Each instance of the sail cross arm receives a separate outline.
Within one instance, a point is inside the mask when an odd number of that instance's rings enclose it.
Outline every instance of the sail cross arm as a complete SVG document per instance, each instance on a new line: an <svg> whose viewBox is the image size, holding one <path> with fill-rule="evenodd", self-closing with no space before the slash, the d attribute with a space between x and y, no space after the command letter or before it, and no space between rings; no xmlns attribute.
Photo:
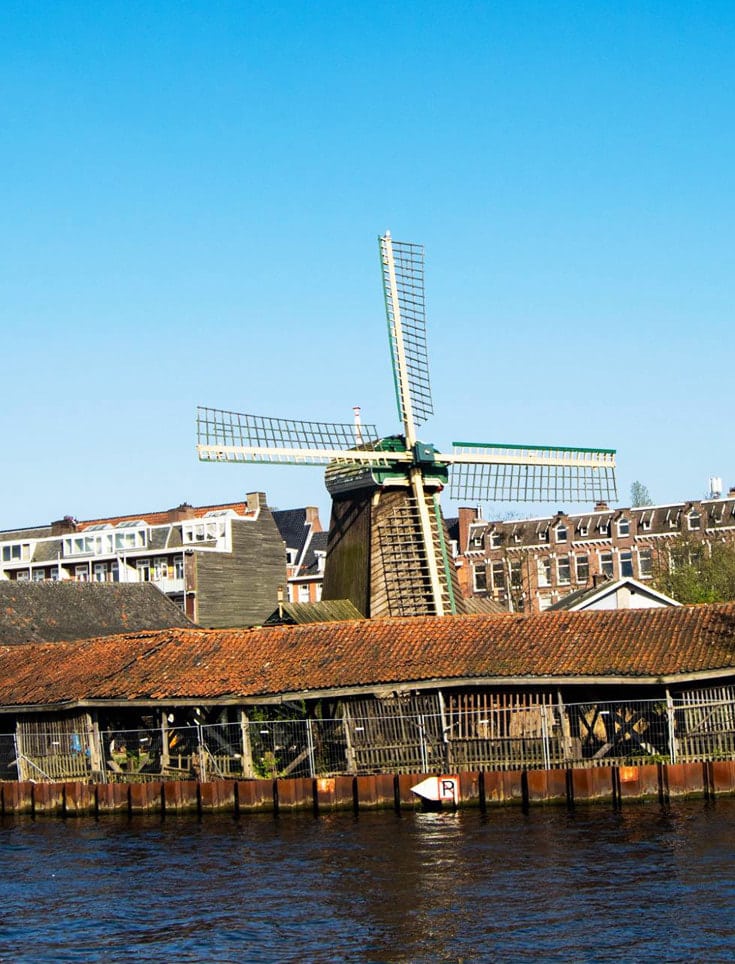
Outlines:
<svg viewBox="0 0 735 964"><path fill-rule="evenodd" d="M407 452L391 452L371 450L356 450L322 449L230 445L216 444L197 444L198 458L202 461L271 463L282 464L325 465L334 462L370 464L381 467L386 467L397 462L411 462L412 456Z"/></svg>

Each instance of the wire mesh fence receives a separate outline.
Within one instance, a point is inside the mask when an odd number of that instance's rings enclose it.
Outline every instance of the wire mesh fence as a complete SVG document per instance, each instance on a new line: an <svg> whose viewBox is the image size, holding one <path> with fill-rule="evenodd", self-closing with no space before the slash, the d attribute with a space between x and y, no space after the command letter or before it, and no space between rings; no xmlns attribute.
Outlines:
<svg viewBox="0 0 735 964"><path fill-rule="evenodd" d="M13 735L0 735L0 779L41 781L80 780L119 782L177 779L267 779L379 773L503 770L659 762L687 762L735 758L735 699L697 701L683 698L675 700L544 704L434 713L410 713L378 700L370 715L351 717L347 704L340 719L301 718L272 720L108 730L91 726L85 729L68 722L21 722Z"/></svg>

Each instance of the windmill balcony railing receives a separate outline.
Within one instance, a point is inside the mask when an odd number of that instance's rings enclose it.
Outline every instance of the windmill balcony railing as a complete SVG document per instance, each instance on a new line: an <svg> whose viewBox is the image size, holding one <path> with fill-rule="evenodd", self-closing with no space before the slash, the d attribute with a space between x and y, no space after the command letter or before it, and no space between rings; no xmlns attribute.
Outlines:
<svg viewBox="0 0 735 964"><path fill-rule="evenodd" d="M122 782L185 779L264 779L381 773L540 769L735 759L735 699L718 701L633 701L556 705L550 704L433 714L408 714L385 710L377 702L375 713L369 717L330 719L295 718L113 730L92 727L62 730L55 724L19 722L14 734L0 735L0 766L3 780Z"/></svg>

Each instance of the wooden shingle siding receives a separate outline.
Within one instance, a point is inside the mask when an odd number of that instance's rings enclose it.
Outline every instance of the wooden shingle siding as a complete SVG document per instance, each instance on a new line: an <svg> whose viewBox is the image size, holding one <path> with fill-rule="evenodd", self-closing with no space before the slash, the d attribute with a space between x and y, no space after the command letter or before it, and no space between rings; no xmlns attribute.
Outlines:
<svg viewBox="0 0 735 964"><path fill-rule="evenodd" d="M269 510L262 506L257 521L232 519L232 553L198 553L196 557L197 622L203 626L218 628L260 625L271 615L277 604L278 587L284 585L286 568L284 543Z"/></svg>

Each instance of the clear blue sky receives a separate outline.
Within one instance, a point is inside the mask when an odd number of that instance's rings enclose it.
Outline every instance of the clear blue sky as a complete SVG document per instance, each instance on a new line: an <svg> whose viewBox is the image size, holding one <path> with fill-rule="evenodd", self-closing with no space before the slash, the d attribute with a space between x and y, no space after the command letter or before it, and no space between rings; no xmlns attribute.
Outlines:
<svg viewBox="0 0 735 964"><path fill-rule="evenodd" d="M318 2L5 2L0 6L1 238L0 259L3 396L0 529L48 522L67 513L82 518L240 499L246 491L265 490L274 506L328 505L320 469L208 465L195 459L196 403L282 417L350 421L354 403L387 434L397 428L375 239L382 231L426 245L430 353L436 415L422 435L442 448L455 439L617 447L621 504L627 504L632 480L644 481L657 503L703 496L710 474L735 485L732 313L735 300L735 4L713 2ZM491 515L520 507L488 507Z"/></svg>

